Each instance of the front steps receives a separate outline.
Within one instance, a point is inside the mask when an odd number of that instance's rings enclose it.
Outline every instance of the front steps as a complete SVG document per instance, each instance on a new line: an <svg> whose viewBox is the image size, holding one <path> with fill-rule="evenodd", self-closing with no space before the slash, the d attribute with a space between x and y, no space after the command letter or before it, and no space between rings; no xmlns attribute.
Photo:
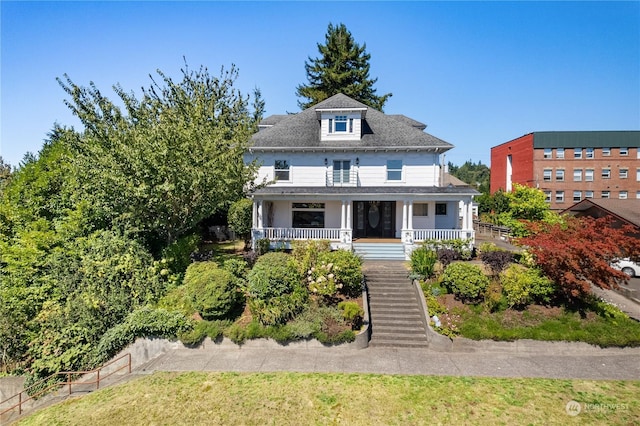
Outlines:
<svg viewBox="0 0 640 426"><path fill-rule="evenodd" d="M381 243L377 242L373 243L361 242L353 242L353 251L362 258L366 260L393 260L404 261L405 259L404 245L401 243Z"/></svg>
<svg viewBox="0 0 640 426"><path fill-rule="evenodd" d="M428 347L428 343L422 306L411 280L408 277L409 270L404 266L404 262L397 261L393 262L364 262L364 273L368 288L371 331L370 347L390 347L423 348Z"/></svg>

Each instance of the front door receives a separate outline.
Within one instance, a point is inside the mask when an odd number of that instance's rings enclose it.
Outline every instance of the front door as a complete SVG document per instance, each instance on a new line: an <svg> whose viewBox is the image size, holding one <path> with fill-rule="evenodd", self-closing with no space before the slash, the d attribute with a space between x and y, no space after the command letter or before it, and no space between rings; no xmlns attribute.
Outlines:
<svg viewBox="0 0 640 426"><path fill-rule="evenodd" d="M354 204L354 238L395 238L395 202L391 201L356 201Z"/></svg>

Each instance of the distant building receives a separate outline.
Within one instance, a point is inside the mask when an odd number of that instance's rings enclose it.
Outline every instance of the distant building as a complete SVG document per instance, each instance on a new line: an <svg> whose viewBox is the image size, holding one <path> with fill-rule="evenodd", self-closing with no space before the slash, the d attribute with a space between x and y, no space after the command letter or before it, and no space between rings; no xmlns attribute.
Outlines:
<svg viewBox="0 0 640 426"><path fill-rule="evenodd" d="M542 189L552 210L562 210L584 199L640 199L640 131L558 131L556 132L533 132L491 148L491 173L490 190L492 194L501 189L510 192L514 183Z"/></svg>
<svg viewBox="0 0 640 426"><path fill-rule="evenodd" d="M634 228L633 235L640 239L640 199L629 199L625 200L615 199L606 199L596 200L586 199L575 204L562 211L562 213L580 217L588 216L595 218L610 217L613 221L613 226L618 227L625 225L629 225Z"/></svg>

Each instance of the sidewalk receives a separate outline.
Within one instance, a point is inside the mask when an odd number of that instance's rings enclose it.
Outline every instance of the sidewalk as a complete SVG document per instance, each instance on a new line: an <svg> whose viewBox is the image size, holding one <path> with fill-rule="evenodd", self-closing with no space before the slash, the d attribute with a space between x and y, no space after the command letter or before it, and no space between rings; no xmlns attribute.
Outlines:
<svg viewBox="0 0 640 426"><path fill-rule="evenodd" d="M318 373L357 373L419 375L427 375L577 379L640 380L640 348L618 348L602 349L579 343L553 342L546 345L537 345L535 350L527 352L501 352L498 344L494 350L474 352L440 352L422 349L377 348L353 349L342 347L327 347L312 341L283 346L269 340L251 341L240 347L227 340L217 344L207 340L201 347L193 349L181 347L175 343L167 352L135 370L139 375L159 371L299 372Z"/></svg>

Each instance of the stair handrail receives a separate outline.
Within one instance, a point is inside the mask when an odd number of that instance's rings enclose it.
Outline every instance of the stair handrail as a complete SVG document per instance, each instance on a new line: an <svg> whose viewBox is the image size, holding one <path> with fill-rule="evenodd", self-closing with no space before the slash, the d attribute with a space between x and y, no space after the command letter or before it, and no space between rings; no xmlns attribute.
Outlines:
<svg viewBox="0 0 640 426"><path fill-rule="evenodd" d="M84 385L96 383L96 389L99 389L100 381L105 379L125 368L128 368L128 374L131 374L131 353L126 353L93 370L60 372L54 373L47 377L31 385L20 392L0 402L0 406L18 397L18 402L0 412L0 417L18 407L18 414L21 415L23 411L23 405L28 402L44 395L54 388L62 388L68 385L68 394L71 395L72 391L72 385L76 385L80 384ZM65 381L57 381L30 396L29 391L59 376L67 377ZM126 364L106 374L101 375L101 371L124 358L128 358ZM74 381L72 378L85 376L92 373L96 373L96 380L80 381ZM23 399L24 394L27 398Z"/></svg>

